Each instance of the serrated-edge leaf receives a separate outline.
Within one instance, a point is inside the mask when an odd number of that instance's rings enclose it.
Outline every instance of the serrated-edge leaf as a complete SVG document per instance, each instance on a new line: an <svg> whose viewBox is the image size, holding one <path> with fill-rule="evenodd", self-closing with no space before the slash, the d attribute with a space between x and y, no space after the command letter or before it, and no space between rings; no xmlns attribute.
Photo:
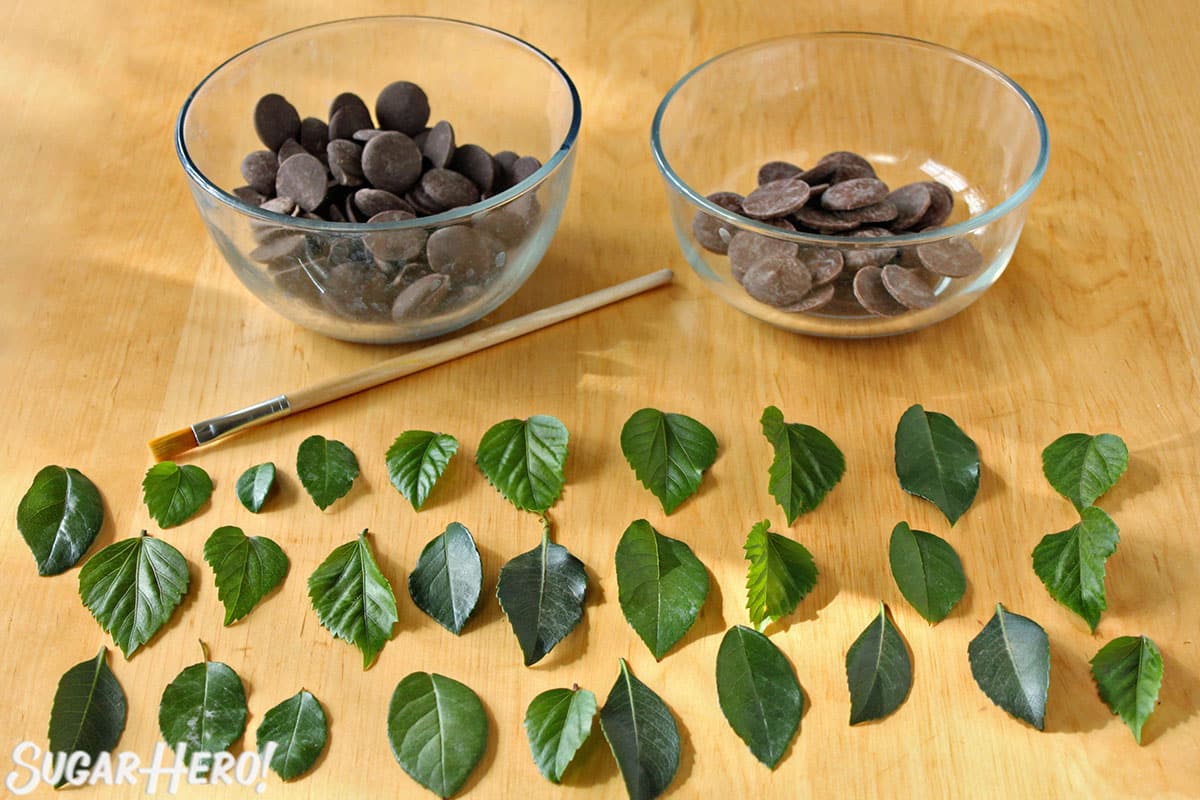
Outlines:
<svg viewBox="0 0 1200 800"><path fill-rule="evenodd" d="M616 548L615 561L620 606L627 621L659 661L684 636L694 623L710 589L707 570L686 543L660 534L645 519L638 519L627 528Z"/></svg>
<svg viewBox="0 0 1200 800"><path fill-rule="evenodd" d="M659 499L665 514L670 514L699 488L704 472L716 461L718 442L710 430L694 418L678 413L665 413L653 408L644 408L634 412L622 428L620 439L623 454L639 481Z"/></svg>
<svg viewBox="0 0 1200 800"><path fill-rule="evenodd" d="M17 527L32 553L40 575L47 576L60 574L75 566L93 543L103 524L103 505L98 489L89 479L76 469L50 465L39 470L17 507Z"/></svg>
<svg viewBox="0 0 1200 800"><path fill-rule="evenodd" d="M624 659L620 659L620 672L600 713L602 731L617 762L631 800L651 800L664 792L675 776L679 765L680 745L677 723L669 708L655 692L631 674Z"/></svg>
<svg viewBox="0 0 1200 800"><path fill-rule="evenodd" d="M565 484L564 467L568 452L569 434L562 422L550 415L534 415L525 420L511 419L498 423L485 432L476 455L476 462L488 481L510 502L519 509L544 514L558 498Z"/></svg>
<svg viewBox="0 0 1200 800"><path fill-rule="evenodd" d="M451 796L460 789L483 756L488 736L487 716L478 695L464 684L439 674L413 672L400 681L393 693L388 709L387 730L392 753L405 772L421 785L443 798Z"/></svg>
<svg viewBox="0 0 1200 800"><path fill-rule="evenodd" d="M418 607L446 629L458 635L476 608L482 589L482 563L474 540L468 529L460 523L454 522L424 547L408 580L409 595Z"/></svg>
<svg viewBox="0 0 1200 800"><path fill-rule="evenodd" d="M164 529L179 525L195 514L211 497L213 486L211 479L203 469L194 465L178 465L170 461L163 461L152 466L147 472L142 483L143 499L152 518Z"/></svg>
<svg viewBox="0 0 1200 800"><path fill-rule="evenodd" d="M537 663L560 641L574 629L582 619L587 580L584 564L564 547L549 541L548 535L544 530L540 546L515 557L502 567L497 584L497 596L502 609L508 619L523 652L525 667Z"/></svg>
<svg viewBox="0 0 1200 800"><path fill-rule="evenodd" d="M776 767L799 728L804 706L803 693L792 666L785 655L764 635L750 628L738 625L729 629L723 638L717 655L716 676L719 703L726 720L759 761L771 769Z"/></svg>
<svg viewBox="0 0 1200 800"><path fill-rule="evenodd" d="M387 641L391 638L393 627L398 620L397 606L391 585L379 568L364 530L356 539L336 547L308 578L309 596L320 623L335 637L351 643L363 653L363 670L368 669Z"/></svg>
<svg viewBox="0 0 1200 800"><path fill-rule="evenodd" d="M276 468L273 462L265 462L249 468L243 472L236 482L236 493L243 506L253 513L258 513L264 505L274 486L276 478Z"/></svg>
<svg viewBox="0 0 1200 800"><path fill-rule="evenodd" d="M763 433L774 449L775 457L769 469L769 491L783 510L790 526L802 514L814 510L844 475L845 467L844 456L836 445L825 433L810 425L785 422L782 412L776 406L768 406L763 412L760 422Z"/></svg>
<svg viewBox="0 0 1200 800"><path fill-rule="evenodd" d="M261 755L269 742L278 745L268 765L285 781L298 777L310 770L326 746L328 726L324 710L317 698L306 690L302 689L296 694L281 702L266 712L256 732L256 748Z"/></svg>
<svg viewBox="0 0 1200 800"><path fill-rule="evenodd" d="M980 471L979 452L976 444L948 415L927 411L918 403L905 411L898 424L895 439L895 468L901 487L907 492L932 502L944 514L951 526L969 509L978 491ZM948 462L964 461L960 466Z"/></svg>
<svg viewBox="0 0 1200 800"><path fill-rule="evenodd" d="M577 752L590 735L597 708L596 696L587 689L572 689L558 688L539 693L529 704L523 721L534 762L543 776L553 783L558 783Z"/></svg>
<svg viewBox="0 0 1200 800"><path fill-rule="evenodd" d="M893 577L903 596L928 622L935 624L945 618L963 597L966 587L966 581L961 562L953 547L945 540L929 532L913 529L905 522L900 522L893 529L889 544L889 562Z"/></svg>
<svg viewBox="0 0 1200 800"><path fill-rule="evenodd" d="M222 526L214 531L205 543L203 553L205 559L212 569L219 599L225 608L224 625L228 626L244 617L285 578L290 562L283 550L273 540L261 536L247 537L241 529L234 526Z"/></svg>
<svg viewBox="0 0 1200 800"><path fill-rule="evenodd" d="M885 606L881 603L878 615L859 636L848 650L846 658L846 672L851 701L850 725L886 718L897 709L909 695L912 683L912 665L905 643L898 629L889 617Z"/></svg>
<svg viewBox="0 0 1200 800"><path fill-rule="evenodd" d="M1163 677L1163 661L1160 651L1152 640L1145 636L1122 636L1114 639L1102 647L1090 662L1092 676L1102 701L1130 728L1136 741L1141 745L1143 725L1156 707Z"/></svg>
<svg viewBox="0 0 1200 800"><path fill-rule="evenodd" d="M1088 507L1115 485L1128 467L1129 453L1124 441L1118 436L1111 434L1092 435L1080 433L1070 433L1059 437L1042 451L1043 473L1053 488L1073 503L1078 511Z"/></svg>
<svg viewBox="0 0 1200 800"><path fill-rule="evenodd" d="M972 674L978 686L996 705L1014 717L1025 721L1043 731L1050 674L1049 640L1043 628L1031 619L1008 611L998 602L994 615L969 645L968 652Z"/></svg>
<svg viewBox="0 0 1200 800"><path fill-rule="evenodd" d="M800 543L769 530L769 520L763 520L752 527L744 544L745 555L749 564L747 572L747 608L752 625L761 631L776 620L793 612L799 603L815 586L819 572L810 552Z"/></svg>
<svg viewBox="0 0 1200 800"><path fill-rule="evenodd" d="M127 700L122 688L107 663L105 648L101 647L95 657L74 666L62 675L54 697L48 729L49 751L57 753L86 752L91 758L93 764L100 753L114 750L125 727L127 716Z"/></svg>
<svg viewBox="0 0 1200 800"><path fill-rule="evenodd" d="M1032 557L1034 570L1054 599L1077 614L1086 621L1092 631L1096 629L1103 611L1107 608L1105 585L1107 559L1115 552L1119 541L1119 531L1116 525L1101 508L1087 507L1081 511L1081 521L1065 531L1046 535L1033 550Z"/></svg>
<svg viewBox="0 0 1200 800"><path fill-rule="evenodd" d="M311 435L300 444L297 454L297 473L302 485L317 506L323 511L349 492L360 471L356 456L344 443L318 435Z"/></svg>
<svg viewBox="0 0 1200 800"><path fill-rule="evenodd" d="M244 733L248 712L244 689L240 678L232 668L221 662L204 661L187 667L164 689L159 708L159 731L171 748L186 742L189 752L203 751L212 753L225 750Z"/></svg>
<svg viewBox="0 0 1200 800"><path fill-rule="evenodd" d="M396 438L386 453L386 463L391 483L401 495L407 498L414 509L419 511L458 449L458 440L452 435L419 430L410 430L402 433Z"/></svg>

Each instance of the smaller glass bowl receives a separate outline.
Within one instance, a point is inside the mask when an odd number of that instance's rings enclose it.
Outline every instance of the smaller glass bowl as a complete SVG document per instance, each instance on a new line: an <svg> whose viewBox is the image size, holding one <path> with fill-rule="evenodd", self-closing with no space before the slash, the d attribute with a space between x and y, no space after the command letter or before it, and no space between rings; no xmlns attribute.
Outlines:
<svg viewBox="0 0 1200 800"><path fill-rule="evenodd" d="M1030 200L1046 169L1049 145L1045 122L1035 103L1021 87L994 68L954 50L919 40L882 34L837 32L790 36L741 47L705 62L681 78L662 99L652 124L651 147L668 192L671 216L682 254L705 283L730 305L771 324L809 335L858 338L898 334L926 327L963 310L999 278L1016 248ZM755 220L706 198L720 191L746 195L757 187L760 166L777 160L812 169L824 155L844 151L860 154L892 190L914 182L938 182L953 201L952 214L938 227L898 232L876 223L866 237L853 230L836 236L804 225L787 231L793 220ZM832 251L843 266L835 279L817 287L825 294L802 298L821 305L806 310L794 295L805 283L790 280L791 258L814 264ZM931 270L962 272L963 262L975 262L969 274L952 277ZM783 257L767 267L752 261L760 257ZM734 260L723 252L739 237ZM874 268L863 275L857 293L855 279L864 267ZM914 307L898 303L894 290ZM862 294L877 313L865 310Z"/></svg>

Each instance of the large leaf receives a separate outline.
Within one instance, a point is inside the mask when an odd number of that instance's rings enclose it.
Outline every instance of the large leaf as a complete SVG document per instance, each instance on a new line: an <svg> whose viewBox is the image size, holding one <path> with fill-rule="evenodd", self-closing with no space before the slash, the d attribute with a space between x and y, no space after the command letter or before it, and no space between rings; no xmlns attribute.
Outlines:
<svg viewBox="0 0 1200 800"><path fill-rule="evenodd" d="M491 484L516 507L523 510L545 513L560 495L565 483L564 467L568 451L568 430L558 419L547 415L534 415L525 420L511 419L498 423L485 432L478 449L476 463Z"/></svg>
<svg viewBox="0 0 1200 800"><path fill-rule="evenodd" d="M479 697L468 686L441 675L415 671L399 682L392 696L388 712L387 731L393 755L406 773L423 786L443 798L451 796L462 787L484 753L488 735L487 717Z"/></svg>
<svg viewBox="0 0 1200 800"><path fill-rule="evenodd" d="M680 743L677 724L670 710L657 694L631 674L624 659L620 659L620 673L600 713L602 731L617 762L631 800L651 800L664 792L674 777L679 765Z"/></svg>
<svg viewBox="0 0 1200 800"><path fill-rule="evenodd" d="M724 636L717 655L716 676L719 703L727 721L759 761L773 770L782 757L798 729L804 706L803 694L791 665L784 654L763 634L743 626L733 626Z"/></svg>
<svg viewBox="0 0 1200 800"><path fill-rule="evenodd" d="M482 563L474 541L467 527L454 521L443 532L428 543L419 556L418 561L408 580L409 593L416 605L441 625L458 635L476 607L480 596L482 581Z"/></svg>
<svg viewBox="0 0 1200 800"><path fill-rule="evenodd" d="M290 562L282 549L272 540L261 536L247 537L239 527L224 526L215 530L204 545L203 556L213 570L219 598L226 610L224 624L229 625L245 616L268 594L284 580Z"/></svg>
<svg viewBox="0 0 1200 800"><path fill-rule="evenodd" d="M79 591L82 601L105 631L109 633L127 658L154 635L168 620L186 592L189 584L188 564L182 554L167 542L149 537L143 531L140 536L116 542L102 549L89 559L80 571Z"/></svg>
<svg viewBox="0 0 1200 800"><path fill-rule="evenodd" d="M719 444L711 431L697 420L681 414L665 413L653 408L644 408L634 413L623 426L620 437L621 449L640 482L660 500L665 513L670 514L685 500L697 491L703 475L716 459Z"/></svg>
<svg viewBox="0 0 1200 800"><path fill-rule="evenodd" d="M236 493L243 506L254 513L259 513L274 486L276 478L276 467L271 461L249 467L238 479L236 483Z"/></svg>
<svg viewBox="0 0 1200 800"><path fill-rule="evenodd" d="M792 612L803 598L815 587L818 571L811 553L801 544L789 538L769 531L769 521L765 520L753 526L747 537L744 548L749 565L747 575L747 607L751 623L761 631L776 620Z"/></svg>
<svg viewBox="0 0 1200 800"><path fill-rule="evenodd" d="M106 660L106 649L101 647L95 658L76 665L62 675L52 705L48 734L50 751L58 753L86 752L94 764L99 753L112 751L116 746L125 726L127 715L126 696Z"/></svg>
<svg viewBox="0 0 1200 800"><path fill-rule="evenodd" d="M359 465L353 452L342 442L314 435L305 439L299 447L297 458L297 473L302 484L316 505L323 510L348 493L359 473Z"/></svg>
<svg viewBox="0 0 1200 800"><path fill-rule="evenodd" d="M40 575L57 575L76 565L93 542L103 524L103 507L99 492L93 483L78 470L51 465L40 470L19 503L17 510L17 527L32 552Z"/></svg>
<svg viewBox="0 0 1200 800"><path fill-rule="evenodd" d="M814 510L828 492L839 482L845 472L845 461L842 452L826 434L812 426L796 423L786 423L780 410L774 406L768 406L763 412L760 422L765 436L774 448L775 458L769 470L769 491L783 509L790 525L802 514Z"/></svg>
<svg viewBox="0 0 1200 800"><path fill-rule="evenodd" d="M1128 468L1129 451L1121 438L1112 434L1091 435L1074 432L1060 437L1045 448L1042 454L1043 470L1049 484L1081 510L1090 506L1113 486Z"/></svg>
<svg viewBox="0 0 1200 800"><path fill-rule="evenodd" d="M885 606L880 602L879 614L851 645L846 657L846 670L851 700L850 725L884 718L894 712L908 696L912 683L912 665L906 646L899 631L889 617Z"/></svg>
<svg viewBox="0 0 1200 800"><path fill-rule="evenodd" d="M977 445L948 416L934 412L927 412L919 405L913 405L902 415L895 436L895 466L901 487L906 491L934 503L953 525L972 504L979 486L980 463Z"/></svg>
<svg viewBox="0 0 1200 800"><path fill-rule="evenodd" d="M1101 698L1114 714L1118 714L1132 732L1140 745L1143 725L1156 706L1163 676L1163 663L1161 655L1155 643L1145 636L1123 636L1113 640L1100 649L1091 661L1091 671Z"/></svg>
<svg viewBox="0 0 1200 800"><path fill-rule="evenodd" d="M1115 552L1119 539L1118 527L1104 511L1096 507L1085 507L1081 512L1081 521L1067 530L1045 536L1034 549L1032 554L1034 570L1056 600L1082 617L1094 631L1106 606L1105 580L1107 559Z"/></svg>
<svg viewBox="0 0 1200 800"><path fill-rule="evenodd" d="M1029 723L1039 730L1043 729L1050 674L1049 640L1044 630L1033 620L1008 611L998 602L994 616L970 643L968 650L972 675L981 689L995 704L1013 716Z"/></svg>
<svg viewBox="0 0 1200 800"><path fill-rule="evenodd" d="M965 594L966 580L959 557L950 544L940 537L924 531L911 529L906 522L900 522L893 528L889 548L889 557L892 574L903 596L929 623L936 623L945 618Z"/></svg>
<svg viewBox="0 0 1200 800"><path fill-rule="evenodd" d="M386 453L386 463L391 483L411 504L415 510L419 510L458 449L458 442L456 438L448 434L417 430L409 430L397 437Z"/></svg>
<svg viewBox="0 0 1200 800"><path fill-rule="evenodd" d="M143 479L143 498L151 515L163 529L181 524L195 513L211 497L213 486L211 479L202 468L192 465L180 466L170 461L163 461L150 468Z"/></svg>
<svg viewBox="0 0 1200 800"><path fill-rule="evenodd" d="M540 546L517 556L503 566L498 579L497 596L503 611L507 616L523 652L525 665L529 666L540 660L582 620L587 579L583 563L564 547L549 541L548 533L544 531Z"/></svg>
<svg viewBox="0 0 1200 800"><path fill-rule="evenodd" d="M237 674L225 663L206 661L186 667L164 690L159 706L159 727L161 735L170 747L175 748L181 743L186 744L189 752L202 751L212 753L225 750L241 736L244 730L248 713L243 685Z"/></svg>
<svg viewBox="0 0 1200 800"><path fill-rule="evenodd" d="M397 606L391 585L377 566L365 529L356 539L334 549L308 578L309 595L320 623L336 637L353 644L363 653L363 670L370 666L384 645L391 637L394 624L398 621Z"/></svg>
<svg viewBox="0 0 1200 800"><path fill-rule="evenodd" d="M256 734L256 748L262 754L269 743L274 743L276 748L269 762L270 767L284 780L292 780L310 769L326 746L327 738L327 720L320 702L310 692L303 690L275 706L266 712Z"/></svg>
<svg viewBox="0 0 1200 800"><path fill-rule="evenodd" d="M707 570L684 542L659 534L645 519L634 522L628 527L617 546L615 560L620 605L627 620L657 659L661 659L673 645L681 639L694 622L708 594L709 582Z"/></svg>
<svg viewBox="0 0 1200 800"><path fill-rule="evenodd" d="M542 775L554 783L558 783L577 752L589 736L597 710L597 700L592 692L577 687L573 689L550 689L536 696L529 705L524 720L524 724L534 761Z"/></svg>

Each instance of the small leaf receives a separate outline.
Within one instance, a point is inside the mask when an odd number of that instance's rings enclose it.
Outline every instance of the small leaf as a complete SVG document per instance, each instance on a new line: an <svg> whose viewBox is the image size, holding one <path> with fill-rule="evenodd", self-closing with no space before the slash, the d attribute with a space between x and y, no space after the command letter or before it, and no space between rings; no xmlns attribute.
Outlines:
<svg viewBox="0 0 1200 800"><path fill-rule="evenodd" d="M451 435L411 429L398 436L386 453L386 462L391 483L411 504L415 510L419 510L458 449L458 440Z"/></svg>
<svg viewBox="0 0 1200 800"><path fill-rule="evenodd" d="M180 466L170 461L163 461L150 468L143 479L143 497L150 514L163 529L179 525L193 515L211 496L213 489L212 481L206 472L198 466L190 465Z"/></svg>
<svg viewBox="0 0 1200 800"><path fill-rule="evenodd" d="M330 631L333 636L355 645L363 653L363 670L369 668L383 646L391 638L393 627L398 620L396 601L390 584L379 568L364 530L356 539L334 549L308 578L309 595L321 625Z"/></svg>
<svg viewBox="0 0 1200 800"><path fill-rule="evenodd" d="M166 623L186 592L189 584L188 562L177 549L164 541L148 537L143 530L140 536L116 542L102 549L89 559L80 571L79 592L83 603L128 658Z"/></svg>
<svg viewBox="0 0 1200 800"><path fill-rule="evenodd" d="M1032 553L1034 570L1054 599L1081 616L1094 632L1106 607L1105 579L1107 559L1115 552L1119 539L1119 531L1116 525L1104 511L1096 507L1085 507L1081 513L1081 521L1068 530L1044 536Z"/></svg>
<svg viewBox="0 0 1200 800"><path fill-rule="evenodd" d="M774 769L798 730L804 706L803 694L792 667L784 654L763 634L743 626L733 626L724 636L717 656L716 675L719 703L726 719L735 732L748 746L756 758L769 768Z"/></svg>
<svg viewBox="0 0 1200 800"><path fill-rule="evenodd" d="M1001 604L997 604L995 614L969 645L968 652L973 677L980 688L995 704L1013 716L1043 730L1050 674L1049 640L1044 630L1033 620L1006 610Z"/></svg>
<svg viewBox="0 0 1200 800"><path fill-rule="evenodd" d="M1153 641L1144 636L1123 636L1113 640L1100 649L1091 661L1092 673L1101 698L1114 714L1118 714L1133 733L1136 741L1141 745L1143 724L1156 707L1163 676L1163 663L1161 654Z"/></svg>
<svg viewBox="0 0 1200 800"><path fill-rule="evenodd" d="M244 730L248 713L243 685L234 670L224 663L205 661L185 668L164 690L159 707L159 727L161 735L170 747L175 748L181 743L186 744L189 752L202 751L212 753L225 750L241 736Z"/></svg>
<svg viewBox="0 0 1200 800"><path fill-rule="evenodd" d="M277 747L269 763L271 768L284 780L291 780L305 773L311 768L326 746L328 729L326 716L320 703L315 696L306 690L302 690L267 711L256 733L256 747L260 754L264 752L268 743L275 743Z"/></svg>
<svg viewBox="0 0 1200 800"><path fill-rule="evenodd" d="M906 491L934 503L953 526L971 505L979 487L980 463L977 445L948 416L934 412L927 412L919 405L913 405L902 415L895 435L895 466L901 487Z"/></svg>
<svg viewBox="0 0 1200 800"><path fill-rule="evenodd" d="M666 705L657 694L631 674L624 659L620 659L620 673L600 713L601 728L620 769L630 800L651 800L664 792L673 779L679 766L680 742L676 720Z"/></svg>
<svg viewBox="0 0 1200 800"><path fill-rule="evenodd" d="M60 574L76 565L94 541L103 524L103 507L99 492L93 483L78 470L51 465L40 470L19 503L17 510L17 527L32 552L40 575L46 576Z"/></svg>
<svg viewBox="0 0 1200 800"><path fill-rule="evenodd" d="M482 581L482 565L474 540L467 528L455 521L425 546L408 580L408 588L414 603L443 627L458 635L476 607L480 596Z"/></svg>
<svg viewBox="0 0 1200 800"><path fill-rule="evenodd" d="M246 537L241 529L233 526L224 526L215 530L204 545L204 557L213 570L219 598L226 610L224 624L229 625L245 616L268 594L283 581L289 566L288 558L276 542L264 537Z"/></svg>
<svg viewBox="0 0 1200 800"><path fill-rule="evenodd" d="M1128 468L1129 451L1121 438L1112 434L1091 435L1073 432L1060 437L1045 448L1042 454L1043 471L1051 486L1069 500L1081 511L1092 504L1112 487Z"/></svg>
<svg viewBox="0 0 1200 800"><path fill-rule="evenodd" d="M314 435L305 439L299 447L297 458L297 472L303 486L320 509L325 510L336 500L346 495L359 474L359 465L353 452L340 441L325 438L319 435Z"/></svg>
<svg viewBox="0 0 1200 800"><path fill-rule="evenodd" d="M889 557L892 574L902 594L921 616L931 623L936 623L945 618L965 594L966 580L959 557L950 544L940 537L924 531L911 529L906 522L900 522L893 528L889 548Z"/></svg>
<svg viewBox="0 0 1200 800"><path fill-rule="evenodd" d="M388 737L394 757L409 776L440 797L450 797L462 787L484 753L488 736L487 717L479 697L468 686L441 675L415 671L399 682L391 698L387 723Z"/></svg>
<svg viewBox="0 0 1200 800"><path fill-rule="evenodd" d="M634 413L623 426L620 438L622 452L641 483L659 499L666 514L670 514L685 500L697 491L704 473L715 461L718 448L717 440L710 430L695 419L681 414L665 413L653 408L644 408Z"/></svg>
<svg viewBox="0 0 1200 800"><path fill-rule="evenodd" d="M904 640L888 615L886 607L881 603L878 615L853 643L846 656L846 669L851 701L850 725L884 718L894 712L908 696L912 683L912 666Z"/></svg>
<svg viewBox="0 0 1200 800"><path fill-rule="evenodd" d="M478 448L476 463L490 483L518 509L544 514L561 494L565 482L564 467L568 451L569 432L557 418L545 415L534 415L525 420L510 419L496 424L485 433Z"/></svg>
<svg viewBox="0 0 1200 800"><path fill-rule="evenodd" d="M789 526L799 516L815 509L828 492L839 482L845 471L844 456L836 445L826 434L812 426L796 423L785 423L782 412L776 406L767 406L760 420L764 435L774 448L775 458L769 470L769 491L786 513Z"/></svg>
<svg viewBox="0 0 1200 800"><path fill-rule="evenodd" d="M765 520L753 526L747 537L744 548L749 565L747 575L747 607L751 623L761 631L774 621L794 611L799 602L815 587L818 571L811 554L803 545L789 538L769 531L769 521Z"/></svg>
<svg viewBox="0 0 1200 800"><path fill-rule="evenodd" d="M106 649L101 647L95 658L76 665L63 674L59 682L51 710L48 735L50 752L61 753L86 752L90 757L90 763L95 764L98 755L103 752L111 752L116 746L124 729L127 716L126 696L106 661ZM65 776L57 785L61 786L66 780Z"/></svg>
<svg viewBox="0 0 1200 800"><path fill-rule="evenodd" d="M587 579L583 563L564 547L549 541L548 535L544 530L540 546L517 556L503 566L498 579L497 596L503 611L507 616L523 652L525 665L529 666L539 661L563 638L575 628L582 618Z"/></svg>
<svg viewBox="0 0 1200 800"><path fill-rule="evenodd" d="M707 570L684 542L659 534L645 519L634 522L628 527L617 546L615 558L620 605L627 620L657 659L661 660L674 644L679 641L693 624L708 594L709 582Z"/></svg>
<svg viewBox="0 0 1200 800"><path fill-rule="evenodd" d="M243 472L236 482L236 493L243 506L253 513L259 513L274 486L276 477L276 468L272 462L266 462L252 467Z"/></svg>
<svg viewBox="0 0 1200 800"><path fill-rule="evenodd" d="M577 752L589 736L597 709L595 694L585 689L560 689L547 690L536 696L529 705L524 720L524 724L534 761L542 775L554 783L558 783Z"/></svg>

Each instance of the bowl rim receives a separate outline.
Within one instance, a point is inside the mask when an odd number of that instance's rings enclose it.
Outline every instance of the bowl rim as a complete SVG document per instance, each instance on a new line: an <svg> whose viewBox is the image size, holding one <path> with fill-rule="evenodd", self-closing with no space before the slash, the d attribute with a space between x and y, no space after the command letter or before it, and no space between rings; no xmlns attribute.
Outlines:
<svg viewBox="0 0 1200 800"><path fill-rule="evenodd" d="M778 36L742 45L712 56L687 72L672 85L658 105L651 125L650 142L655 163L668 184L701 210L724 221L771 237L806 244L825 246L863 245L872 247L922 244L970 233L1003 217L1029 199L1043 178L1049 159L1049 136L1044 117L1037 104L1023 87L1001 70L961 51L919 38L896 34L864 31L834 30ZM966 63L989 75L1012 90L1025 104L1037 127L1040 143L1038 157L1033 169L1024 182L1001 202L980 214L952 225L921 232L864 238L789 231L731 212L708 200L679 177L662 151L661 132L664 115L672 100L688 81L712 64L734 54L788 41L831 39L838 38L879 40L927 49Z"/></svg>
<svg viewBox="0 0 1200 800"><path fill-rule="evenodd" d="M385 231L438 226L471 219L509 202L535 189L570 156L578 139L582 114L581 100L574 82L557 61L541 49L518 37L488 25L447 17L409 14L405 15L371 15L328 20L293 29L268 37L240 50L222 61L205 75L189 93L177 115L174 133L176 154L190 180L207 194L223 204L244 215L277 225L284 221L290 227L305 231L345 235L363 232ZM246 54L279 40L318 29L372 21L381 22L416 21L442 23L469 28L506 39L529 51L557 74L567 89L571 100L571 121L565 136L552 156L536 171L520 183L477 203L409 220L372 223L333 222L279 214L248 204L218 186L206 176L192 160L185 141L184 127L188 112L197 95L218 73Z"/></svg>

